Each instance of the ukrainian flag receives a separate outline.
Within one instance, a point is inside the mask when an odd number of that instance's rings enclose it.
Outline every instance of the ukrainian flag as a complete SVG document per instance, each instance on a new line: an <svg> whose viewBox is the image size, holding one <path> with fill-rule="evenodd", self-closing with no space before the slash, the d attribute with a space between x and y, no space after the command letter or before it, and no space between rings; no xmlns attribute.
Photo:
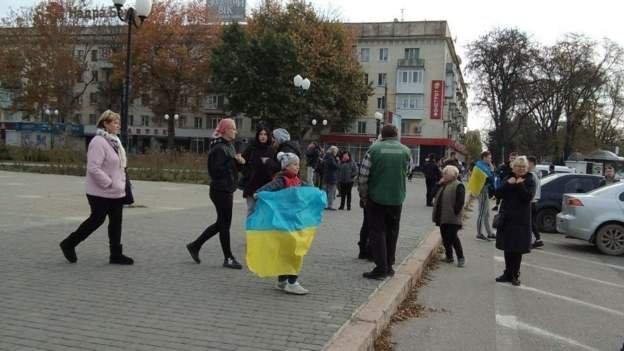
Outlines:
<svg viewBox="0 0 624 351"><path fill-rule="evenodd" d="M324 209L327 205L326 194L315 187L293 187L274 192L262 192L257 195L257 201L255 211L248 218L246 224L247 252L246 260L249 270L261 277L268 277L282 275L297 275L301 268L303 260L313 241L317 228L321 222Z"/></svg>
<svg viewBox="0 0 624 351"><path fill-rule="evenodd" d="M489 179L493 178L493 174L489 165L481 160L476 162L475 166L474 166L469 180L468 187L469 192L475 197L479 195Z"/></svg>

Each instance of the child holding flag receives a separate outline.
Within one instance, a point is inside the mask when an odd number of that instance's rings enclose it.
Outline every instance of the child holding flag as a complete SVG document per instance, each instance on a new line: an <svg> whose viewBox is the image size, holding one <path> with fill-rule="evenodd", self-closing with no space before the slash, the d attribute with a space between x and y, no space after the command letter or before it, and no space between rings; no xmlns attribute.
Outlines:
<svg viewBox="0 0 624 351"><path fill-rule="evenodd" d="M293 190L278 193L279 190L301 187L302 182L298 175L299 171L299 158L295 153L281 152L276 155L282 169L271 182L259 188L254 196L259 200L259 205L247 221L247 261L249 269L261 277L278 275L277 288L289 294L304 295L309 292L298 281L298 273L301 268L303 257L309 248L316 232L316 227L320 222L323 210L326 205L326 198L323 193L314 187L307 187L298 191ZM259 194L262 192L271 192L271 194Z"/></svg>
<svg viewBox="0 0 624 351"><path fill-rule="evenodd" d="M469 180L468 189L471 196L479 199L479 209L477 221L477 239L488 241L496 237L492 231L490 220L489 195L489 187L494 185L494 175L492 171L492 157L490 151L484 151L481 155L481 159L476 163ZM482 228L486 229L487 237L482 233Z"/></svg>

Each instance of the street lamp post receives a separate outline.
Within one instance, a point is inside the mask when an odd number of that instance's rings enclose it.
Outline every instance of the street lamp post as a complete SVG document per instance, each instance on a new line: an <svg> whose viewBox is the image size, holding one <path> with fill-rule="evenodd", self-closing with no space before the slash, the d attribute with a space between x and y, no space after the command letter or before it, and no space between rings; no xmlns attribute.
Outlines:
<svg viewBox="0 0 624 351"><path fill-rule="evenodd" d="M128 23L127 48L125 79L122 98L121 131L121 140L123 145L127 147L128 145L128 115L130 88L131 44L131 35L133 26L139 28L147 17L151 11L152 4L152 0L136 0L134 7L128 6L124 14L122 10L126 0L112 0L117 11L117 15L121 21ZM137 15L140 21L137 25Z"/></svg>
<svg viewBox="0 0 624 351"><path fill-rule="evenodd" d="M52 110L48 108L44 109L44 113L47 117L48 124L50 132L50 149L53 149L53 125L52 116L58 117L59 113L59 109L54 109Z"/></svg>
<svg viewBox="0 0 624 351"><path fill-rule="evenodd" d="M175 144L174 136L175 122L179 120L179 116L177 113L173 115L173 119L169 114L164 114L164 118L167 122L167 137L168 143L167 147L171 152L174 148Z"/></svg>
<svg viewBox="0 0 624 351"><path fill-rule="evenodd" d="M301 75L297 74L293 79L294 86L299 89L300 95L304 95L309 89L311 84L311 81L307 78L303 78ZM302 132L302 125L298 123L299 127L299 131ZM301 139L303 139L304 135L301 135ZM313 125L315 125L314 122Z"/></svg>
<svg viewBox="0 0 624 351"><path fill-rule="evenodd" d="M379 136L381 127L382 119L383 121L384 116L383 114L377 111L378 112L375 112L374 116L376 120L376 136Z"/></svg>

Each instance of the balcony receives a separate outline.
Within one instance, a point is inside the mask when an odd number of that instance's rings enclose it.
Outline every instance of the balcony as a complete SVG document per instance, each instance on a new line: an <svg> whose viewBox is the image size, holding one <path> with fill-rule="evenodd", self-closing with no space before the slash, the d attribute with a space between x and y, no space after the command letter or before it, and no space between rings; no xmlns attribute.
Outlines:
<svg viewBox="0 0 624 351"><path fill-rule="evenodd" d="M424 59L416 58L402 58L404 59L399 59L397 63L398 67L409 67L424 68L425 64L425 60Z"/></svg>

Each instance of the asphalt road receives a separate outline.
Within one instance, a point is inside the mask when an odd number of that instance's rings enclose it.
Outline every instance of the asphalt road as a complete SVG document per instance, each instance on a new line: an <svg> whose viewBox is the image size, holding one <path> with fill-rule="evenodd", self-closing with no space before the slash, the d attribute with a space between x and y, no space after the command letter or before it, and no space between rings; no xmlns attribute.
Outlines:
<svg viewBox="0 0 624 351"><path fill-rule="evenodd" d="M418 302L431 310L423 317L394 325L392 329L393 340L398 351L429 350L502 350L506 351L529 350L533 351L548 350L620 351L624 346L624 257L613 257L602 255L590 244L556 234L543 234L545 247L524 256L521 272L522 285L518 287L494 282L494 278L504 269L503 253L494 248L494 244L474 240L474 216L461 233L466 257L466 268L460 268L440 261L440 267L432 273L432 280L419 291Z"/></svg>

